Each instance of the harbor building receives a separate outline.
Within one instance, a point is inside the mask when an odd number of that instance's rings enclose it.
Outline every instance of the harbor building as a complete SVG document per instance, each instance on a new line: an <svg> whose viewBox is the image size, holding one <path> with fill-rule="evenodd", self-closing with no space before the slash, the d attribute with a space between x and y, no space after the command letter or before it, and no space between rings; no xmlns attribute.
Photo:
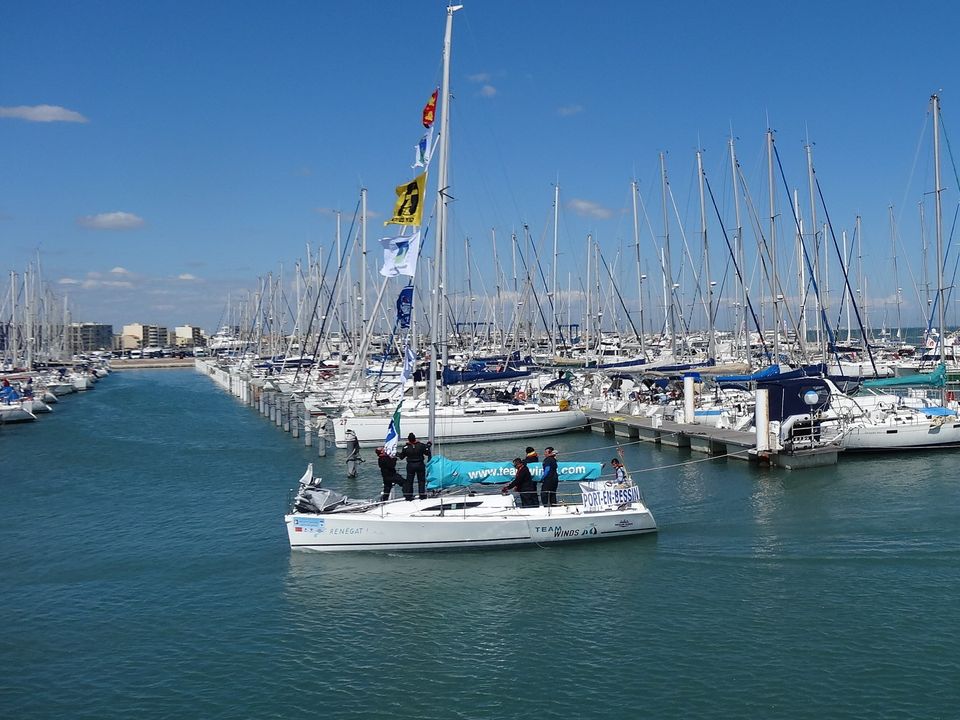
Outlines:
<svg viewBox="0 0 960 720"><path fill-rule="evenodd" d="M163 347L169 344L169 333L167 327L135 323L124 326L121 333L120 350L135 350L150 347Z"/></svg>
<svg viewBox="0 0 960 720"><path fill-rule="evenodd" d="M74 322L67 325L67 340L69 351L73 354L89 352L99 350L111 350L113 346L113 326L109 324L82 322Z"/></svg>

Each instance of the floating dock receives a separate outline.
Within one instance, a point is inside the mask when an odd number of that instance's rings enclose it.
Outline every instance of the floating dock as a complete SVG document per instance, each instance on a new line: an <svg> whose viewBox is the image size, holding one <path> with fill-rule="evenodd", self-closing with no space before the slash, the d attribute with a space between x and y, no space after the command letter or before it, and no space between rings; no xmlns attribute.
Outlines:
<svg viewBox="0 0 960 720"><path fill-rule="evenodd" d="M787 469L799 469L837 464L841 448L831 445L805 449L756 451L756 433L713 427L701 424L678 423L655 417L646 417L607 413L585 409L591 431L679 448L689 448L695 452L755 462L764 462Z"/></svg>

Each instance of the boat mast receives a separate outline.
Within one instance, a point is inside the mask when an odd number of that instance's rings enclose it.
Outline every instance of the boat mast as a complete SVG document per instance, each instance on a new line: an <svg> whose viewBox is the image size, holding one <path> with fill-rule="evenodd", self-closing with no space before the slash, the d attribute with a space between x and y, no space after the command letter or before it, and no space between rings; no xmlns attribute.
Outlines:
<svg viewBox="0 0 960 720"><path fill-rule="evenodd" d="M933 106L933 139L934 145L935 207L936 249L937 277L937 294L938 312L940 363L944 364L946 359L945 346L945 301L943 267L943 240L941 194L942 190L941 181L939 134L940 106L938 95L934 94L930 98Z"/></svg>
<svg viewBox="0 0 960 720"><path fill-rule="evenodd" d="M662 206L664 230L663 259L663 265L665 296L665 315L666 331L670 334L671 350L672 356L676 358L677 352L676 334L674 330L675 324L673 279L671 266L668 204L669 184L665 164L665 154L660 152L662 195Z"/></svg>
<svg viewBox="0 0 960 720"><path fill-rule="evenodd" d="M631 181L632 197L633 224L634 238L634 242L636 253L636 264L638 299L638 305L640 322L639 327L639 338L641 354L645 359L647 356L644 337L644 312L642 292L643 288L642 284L644 277L642 273L639 235L638 208L637 198L639 190L636 180Z"/></svg>
<svg viewBox="0 0 960 720"><path fill-rule="evenodd" d="M741 269L741 274L745 273L741 212L739 200L739 189L735 143L734 137L730 137L729 144L732 179L732 190L735 212L735 249L736 259ZM746 319L746 308L749 292L745 283L741 280L736 294L736 337L740 339L742 331L744 358L749 370L752 366L752 355L749 335Z"/></svg>
<svg viewBox="0 0 960 720"><path fill-rule="evenodd" d="M824 313L828 304L825 298L821 299L821 294L829 293L826 288L820 289L821 279L821 258L820 237L826 237L818 234L818 225L813 163L812 158L812 146L808 138L805 148L807 158L808 180L808 189L811 217L811 229L813 233L813 245L815 254L813 271L818 290L816 294L816 323L817 341L819 348L819 356L825 360L827 356L827 342L826 329L823 324Z"/></svg>
<svg viewBox="0 0 960 720"><path fill-rule="evenodd" d="M847 290L845 295L846 319L846 327L847 331L846 342L848 345L852 342L851 311L850 303L851 299L849 289L849 268L847 240L847 232L843 229L842 234L843 252L844 256L842 265L844 274L847 279Z"/></svg>
<svg viewBox="0 0 960 720"><path fill-rule="evenodd" d="M440 98L441 102L437 195L437 225L433 291L432 316L430 327L430 359L428 381L428 438L431 442L435 440L438 360L442 349L445 364L446 347L443 341L445 333L441 325L444 317L442 297L445 291L445 270L446 262L445 247L447 228L447 215L446 211L450 118L449 108L450 92L450 67L453 13L462 8L462 5L447 6L443 51L443 72Z"/></svg>
<svg viewBox="0 0 960 720"><path fill-rule="evenodd" d="M359 336L362 338L366 336L368 323L367 308L366 272L367 254L367 188L361 188L361 252L360 275L360 319Z"/></svg>
<svg viewBox="0 0 960 720"><path fill-rule="evenodd" d="M550 296L551 316L551 345L554 356L558 355L556 342L557 334L557 314L558 310L557 291L558 238L559 189L559 182L555 186L554 201L553 244L552 287Z"/></svg>
<svg viewBox="0 0 960 720"><path fill-rule="evenodd" d="M767 129L768 176L769 202L769 227L771 270L771 278L770 285L773 308L774 342L774 363L778 363L780 359L780 326L779 303L781 297L778 293L778 288L776 234L776 209L774 183L773 152L773 129Z"/></svg>
<svg viewBox="0 0 960 720"><path fill-rule="evenodd" d="M702 151L698 150L696 154L698 172L702 239L703 243L704 263L704 270L707 296L708 326L708 358L716 360L716 341L714 319L714 288L715 284L711 279L707 233L706 210L704 188L704 173L702 161Z"/></svg>
<svg viewBox="0 0 960 720"><path fill-rule="evenodd" d="M896 223L892 204L888 208L890 221L891 239L893 254L893 260L894 280L896 292L897 324L897 330L896 337L899 342L902 336L901 315L901 289L899 285L899 278L897 257L896 234Z"/></svg>

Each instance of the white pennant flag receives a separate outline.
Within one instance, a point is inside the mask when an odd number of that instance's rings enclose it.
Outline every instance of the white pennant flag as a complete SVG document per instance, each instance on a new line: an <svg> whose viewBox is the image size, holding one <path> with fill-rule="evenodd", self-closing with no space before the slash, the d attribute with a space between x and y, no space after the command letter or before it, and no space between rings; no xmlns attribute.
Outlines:
<svg viewBox="0 0 960 720"><path fill-rule="evenodd" d="M411 168L428 167L431 159L433 146L433 127L430 127L420 140L415 149L415 161Z"/></svg>
<svg viewBox="0 0 960 720"><path fill-rule="evenodd" d="M394 277L400 275L414 276L420 249L421 234L419 230L412 235L381 239L380 243L384 249L384 263L379 273L386 277Z"/></svg>
<svg viewBox="0 0 960 720"><path fill-rule="evenodd" d="M413 376L416 357L413 351L407 342L404 348L404 364L399 378L401 389L405 386L406 382L410 380Z"/></svg>

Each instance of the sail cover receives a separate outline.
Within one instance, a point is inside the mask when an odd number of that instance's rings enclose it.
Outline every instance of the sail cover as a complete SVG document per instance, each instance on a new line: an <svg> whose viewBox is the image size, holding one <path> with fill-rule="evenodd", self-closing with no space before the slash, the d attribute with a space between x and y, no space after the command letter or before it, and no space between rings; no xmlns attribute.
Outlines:
<svg viewBox="0 0 960 720"><path fill-rule="evenodd" d="M505 484L513 479L515 472L512 462L490 462L458 461L439 456L433 456L427 466L427 487L434 490L448 487L467 486L474 484ZM596 480L601 477L602 463L592 462L558 462L558 473L560 481L577 481ZM543 473L542 463L529 463L528 467L534 481L539 481Z"/></svg>
<svg viewBox="0 0 960 720"><path fill-rule="evenodd" d="M885 378L868 380L863 383L864 387L871 388L904 387L915 386L942 387L946 385L946 365L940 364L933 372L908 375L899 377Z"/></svg>

